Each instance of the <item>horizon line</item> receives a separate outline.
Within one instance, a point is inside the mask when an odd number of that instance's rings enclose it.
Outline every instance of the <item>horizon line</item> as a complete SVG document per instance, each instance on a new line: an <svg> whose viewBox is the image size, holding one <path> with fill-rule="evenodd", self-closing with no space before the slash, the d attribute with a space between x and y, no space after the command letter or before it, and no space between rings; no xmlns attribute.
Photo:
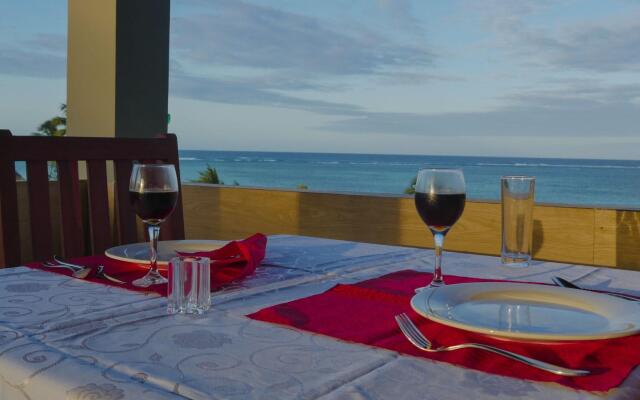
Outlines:
<svg viewBox="0 0 640 400"><path fill-rule="evenodd" d="M433 154L397 153L371 153L361 152L357 153L351 152L334 152L312 151L284 151L262 150L236 150L214 149L198 149L178 148L179 151L214 152L256 153L296 154L312 154L335 155L361 155L384 156L396 156L419 157L453 157L462 158L467 157L482 158L505 159L512 159L516 158L542 160L586 160L609 161L619 161L640 162L640 159L610 158L584 158L568 156L566 157L553 157L531 156L501 156L479 155L469 155L443 154L437 155Z"/></svg>

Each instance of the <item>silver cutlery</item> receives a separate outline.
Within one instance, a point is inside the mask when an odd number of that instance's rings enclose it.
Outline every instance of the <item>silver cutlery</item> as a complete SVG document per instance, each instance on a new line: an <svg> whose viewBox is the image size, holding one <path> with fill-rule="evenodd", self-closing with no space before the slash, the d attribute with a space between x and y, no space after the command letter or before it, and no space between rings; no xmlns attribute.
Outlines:
<svg viewBox="0 0 640 400"><path fill-rule="evenodd" d="M46 262L42 265L49 268L60 268L69 270L72 272L72 276L79 279L85 279L91 272L93 268L89 267L84 267L80 268L64 264L50 262Z"/></svg>
<svg viewBox="0 0 640 400"><path fill-rule="evenodd" d="M55 262L45 262L43 265L50 268L65 268L72 271L72 276L80 279L84 279L90 274L94 267L89 267L71 263L63 260L57 256L53 256ZM98 266L96 270L96 276L119 284L124 284L125 282L109 275L104 272L104 266Z"/></svg>
<svg viewBox="0 0 640 400"><path fill-rule="evenodd" d="M553 276L552 280L554 284L561 287L573 289L586 290L591 291L591 289L583 288L572 282L557 276ZM619 293L609 292L603 292L608 295L632 301L640 301L638 298L631 296Z"/></svg>
<svg viewBox="0 0 640 400"><path fill-rule="evenodd" d="M88 268L87 266L71 263L62 259L56 255L54 255L53 258L54 262L59 264L62 265L72 267L70 268L81 269Z"/></svg>
<svg viewBox="0 0 640 400"><path fill-rule="evenodd" d="M515 360L536 368L558 375L567 376L584 376L590 374L590 371L569 369L541 361L492 346L475 343L467 343L445 347L433 348L431 343L418 329L406 314L404 313L395 316L396 321L400 329L404 335L415 347L426 352L443 352L459 350L460 349L471 348L488 351Z"/></svg>
<svg viewBox="0 0 640 400"><path fill-rule="evenodd" d="M104 272L104 267L99 265L96 272L96 276L109 280L115 283L122 284L126 283L125 282L109 275L105 273Z"/></svg>

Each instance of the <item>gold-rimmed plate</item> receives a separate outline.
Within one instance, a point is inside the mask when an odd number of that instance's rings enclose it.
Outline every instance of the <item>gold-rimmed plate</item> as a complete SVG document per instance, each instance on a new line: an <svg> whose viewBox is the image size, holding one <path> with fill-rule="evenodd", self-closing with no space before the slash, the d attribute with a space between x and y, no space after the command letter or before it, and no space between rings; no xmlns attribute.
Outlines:
<svg viewBox="0 0 640 400"><path fill-rule="evenodd" d="M452 285L435 288L426 288L412 298L411 305L416 312L429 319L447 325L466 330L509 339L547 341L587 340L604 339L625 336L640 332L640 303L617 298L601 293L543 285L505 282L495 283L478 282Z"/></svg>
<svg viewBox="0 0 640 400"><path fill-rule="evenodd" d="M178 255L177 252L188 252L211 251L219 248L228 243L224 241L208 240L176 240L172 241L158 241L158 266L166 266L170 259ZM149 242L137 243L118 246L106 250L105 255L110 258L123 261L145 264L149 264L150 254Z"/></svg>

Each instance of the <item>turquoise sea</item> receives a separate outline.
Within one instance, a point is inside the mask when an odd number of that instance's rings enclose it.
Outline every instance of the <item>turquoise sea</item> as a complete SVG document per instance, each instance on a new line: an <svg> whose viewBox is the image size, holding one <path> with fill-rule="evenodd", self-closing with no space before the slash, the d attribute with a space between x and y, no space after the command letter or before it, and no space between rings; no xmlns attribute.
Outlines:
<svg viewBox="0 0 640 400"><path fill-rule="evenodd" d="M526 158L396 155L307 153L247 152L183 150L179 154L182 181L196 180L199 171L209 165L217 170L225 184L237 183L243 186L252 186L294 189L303 183L311 191L352 192L390 194L401 194L411 181L420 167L458 167L463 169L467 185L467 198L499 200L499 178L504 175L531 175L536 177L536 202L588 205L600 205L635 208L640 208L640 161L616 160Z"/></svg>

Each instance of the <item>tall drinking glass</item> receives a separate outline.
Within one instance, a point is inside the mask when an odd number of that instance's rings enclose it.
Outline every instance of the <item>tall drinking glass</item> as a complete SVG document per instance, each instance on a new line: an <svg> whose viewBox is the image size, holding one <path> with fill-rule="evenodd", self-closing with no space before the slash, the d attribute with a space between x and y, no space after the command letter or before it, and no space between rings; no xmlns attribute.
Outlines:
<svg viewBox="0 0 640 400"><path fill-rule="evenodd" d="M415 206L421 218L434 236L435 250L435 261L433 278L429 286L436 287L444 285L441 264L444 237L462 214L465 206L466 194L464 176L461 169L421 169L418 173L415 188Z"/></svg>
<svg viewBox="0 0 640 400"><path fill-rule="evenodd" d="M503 176L501 180L502 235L502 242L501 259L503 266L526 267L531 263L533 230L533 217L535 186L535 177L529 176Z"/></svg>
<svg viewBox="0 0 640 400"><path fill-rule="evenodd" d="M174 165L168 164L134 164L131 176L129 189L131 202L136 213L144 222L147 226L150 242L150 268L148 273L142 278L133 281L133 286L146 287L157 284L166 283L167 279L160 275L157 269L157 244L160 231L160 225L173 211L177 203L178 195L178 181Z"/></svg>

